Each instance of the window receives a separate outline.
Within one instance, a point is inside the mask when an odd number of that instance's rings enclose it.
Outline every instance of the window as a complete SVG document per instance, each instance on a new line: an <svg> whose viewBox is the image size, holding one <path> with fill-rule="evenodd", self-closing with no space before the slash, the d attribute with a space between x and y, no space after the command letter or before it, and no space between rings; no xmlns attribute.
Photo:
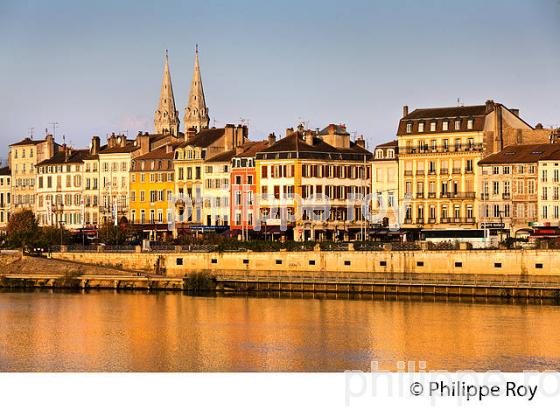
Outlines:
<svg viewBox="0 0 560 410"><path fill-rule="evenodd" d="M456 120L455 120L454 124L454 128L455 130L459 130L461 127L461 121L462 120L458 119Z"/></svg>
<svg viewBox="0 0 560 410"><path fill-rule="evenodd" d="M183 264L183 258L176 258L176 265L178 266L182 266Z"/></svg>
<svg viewBox="0 0 560 410"><path fill-rule="evenodd" d="M314 266L315 264L315 260L309 260L309 265Z"/></svg>
<svg viewBox="0 0 560 410"><path fill-rule="evenodd" d="M535 268L540 269L544 268L543 267L543 264L541 263L536 263L535 266Z"/></svg>
<svg viewBox="0 0 560 410"><path fill-rule="evenodd" d="M468 119L467 124L467 129L472 130L473 128L473 123L474 123L473 119Z"/></svg>
<svg viewBox="0 0 560 410"><path fill-rule="evenodd" d="M407 122L406 128L406 132L408 133L412 133L412 128L413 124L409 122L408 124Z"/></svg>
<svg viewBox="0 0 560 410"><path fill-rule="evenodd" d="M443 120L442 126L442 130L444 131L448 131L449 127L449 123L446 119L444 122Z"/></svg>
<svg viewBox="0 0 560 410"><path fill-rule="evenodd" d="M495 262L494 265L495 268L502 268L502 263L500 262Z"/></svg>
<svg viewBox="0 0 560 410"><path fill-rule="evenodd" d="M436 122L434 121L433 120L430 124L430 130L431 132L435 132L436 130Z"/></svg>
<svg viewBox="0 0 560 410"><path fill-rule="evenodd" d="M424 266L424 262L422 261L417 261L416 264L417 267L422 267Z"/></svg>
<svg viewBox="0 0 560 410"><path fill-rule="evenodd" d="M249 259L243 259L243 264L249 264Z"/></svg>
<svg viewBox="0 0 560 410"><path fill-rule="evenodd" d="M281 265L282 264L282 260L278 259L277 258L275 262L277 265Z"/></svg>
<svg viewBox="0 0 560 410"><path fill-rule="evenodd" d="M351 262L347 260L345 261L344 262L345 267L346 266L350 266L351 264Z"/></svg>
<svg viewBox="0 0 560 410"><path fill-rule="evenodd" d="M380 261L379 264L381 267L385 267L387 266L387 262L385 261Z"/></svg>
<svg viewBox="0 0 560 410"><path fill-rule="evenodd" d="M424 122L419 122L418 127L418 132L420 133L424 132Z"/></svg>
<svg viewBox="0 0 560 410"><path fill-rule="evenodd" d="M454 266L457 268L459 268L463 266L462 262L455 262Z"/></svg>

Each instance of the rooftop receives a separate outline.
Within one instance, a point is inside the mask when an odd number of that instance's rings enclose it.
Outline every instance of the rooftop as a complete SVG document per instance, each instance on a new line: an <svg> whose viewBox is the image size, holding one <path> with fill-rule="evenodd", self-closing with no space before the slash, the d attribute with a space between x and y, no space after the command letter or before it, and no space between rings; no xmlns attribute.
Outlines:
<svg viewBox="0 0 560 410"><path fill-rule="evenodd" d="M536 144L512 145L505 147L502 151L488 156L477 163L480 165L504 164L515 163L535 163L541 160L560 160L560 144L549 144Z"/></svg>

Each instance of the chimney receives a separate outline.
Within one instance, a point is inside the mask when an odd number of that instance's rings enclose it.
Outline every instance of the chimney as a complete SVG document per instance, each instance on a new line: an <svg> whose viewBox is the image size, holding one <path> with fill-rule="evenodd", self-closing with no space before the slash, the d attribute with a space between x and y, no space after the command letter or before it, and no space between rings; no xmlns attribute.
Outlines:
<svg viewBox="0 0 560 410"><path fill-rule="evenodd" d="M542 123L538 123L535 125L535 129L540 130L544 129L543 128L543 127Z"/></svg>
<svg viewBox="0 0 560 410"><path fill-rule="evenodd" d="M356 140L356 145L360 147L365 149L365 141L362 134Z"/></svg>
<svg viewBox="0 0 560 410"><path fill-rule="evenodd" d="M116 137L114 131L108 138L108 148L111 148L115 147L116 143Z"/></svg>
<svg viewBox="0 0 560 410"><path fill-rule="evenodd" d="M336 125L334 124L329 124L328 129L328 133L331 134L335 134L336 132Z"/></svg>
<svg viewBox="0 0 560 410"><path fill-rule="evenodd" d="M45 159L48 159L52 157L55 153L55 143L52 134L48 134L46 137L46 154Z"/></svg>
<svg viewBox="0 0 560 410"><path fill-rule="evenodd" d="M276 140L276 137L274 133L270 133L272 134L269 134L267 139L268 143L268 146L270 146L274 144Z"/></svg>
<svg viewBox="0 0 560 410"><path fill-rule="evenodd" d="M234 147L236 128L233 124L226 124L224 131L224 151L229 151L233 149Z"/></svg>
<svg viewBox="0 0 560 410"><path fill-rule="evenodd" d="M294 129L290 127L291 128L287 128L286 131L286 137L288 137L294 133Z"/></svg>
<svg viewBox="0 0 560 410"><path fill-rule="evenodd" d="M486 106L486 111L485 109L486 114L487 114L493 111L495 107L495 104L493 100L487 100L485 104Z"/></svg>
<svg viewBox="0 0 560 410"><path fill-rule="evenodd" d="M69 159L72 153L72 148L67 146L65 146L65 161L67 162Z"/></svg>
<svg viewBox="0 0 560 410"><path fill-rule="evenodd" d="M196 135L197 131L195 127L192 127L187 130L186 131L185 136L185 140L188 142L192 140Z"/></svg>
<svg viewBox="0 0 560 410"><path fill-rule="evenodd" d="M313 132L309 131L307 131L304 133L304 137L306 144L313 146L314 140L314 136Z"/></svg>
<svg viewBox="0 0 560 410"><path fill-rule="evenodd" d="M138 135L136 139L137 146L141 147L140 148L140 155L142 155L146 154L150 152L150 136L146 134L141 134L143 135Z"/></svg>
<svg viewBox="0 0 560 410"><path fill-rule="evenodd" d="M100 137L98 136L94 136L93 135L92 140L90 147L90 154L92 155L96 155L99 153L100 145Z"/></svg>
<svg viewBox="0 0 560 410"><path fill-rule="evenodd" d="M518 117L519 117L520 110L516 108L514 109L515 108L511 108L510 111L515 115Z"/></svg>
<svg viewBox="0 0 560 410"><path fill-rule="evenodd" d="M403 118L407 116L408 116L409 112L409 109L408 105L404 105L403 108Z"/></svg>

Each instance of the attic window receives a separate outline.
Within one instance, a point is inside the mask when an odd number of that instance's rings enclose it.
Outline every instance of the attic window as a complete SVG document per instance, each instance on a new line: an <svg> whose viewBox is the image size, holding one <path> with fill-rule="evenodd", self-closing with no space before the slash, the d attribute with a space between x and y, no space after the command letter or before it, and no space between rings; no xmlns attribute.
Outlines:
<svg viewBox="0 0 560 410"><path fill-rule="evenodd" d="M430 130L431 132L435 132L436 130L436 122L434 121L433 120L430 124Z"/></svg>
<svg viewBox="0 0 560 410"><path fill-rule="evenodd" d="M467 124L467 129L472 130L473 128L474 120L472 119L468 119Z"/></svg>
<svg viewBox="0 0 560 410"><path fill-rule="evenodd" d="M448 131L449 127L449 123L446 119L444 122L443 120L442 126L442 130L444 131Z"/></svg>
<svg viewBox="0 0 560 410"><path fill-rule="evenodd" d="M419 133L424 132L424 124L425 126L424 122L420 122L418 125L418 131Z"/></svg>
<svg viewBox="0 0 560 410"><path fill-rule="evenodd" d="M459 130L461 127L461 121L460 119L456 119L454 124L454 128L455 130Z"/></svg>
<svg viewBox="0 0 560 410"><path fill-rule="evenodd" d="M408 133L412 133L412 126L413 124L409 122L409 123L406 124L406 132Z"/></svg>

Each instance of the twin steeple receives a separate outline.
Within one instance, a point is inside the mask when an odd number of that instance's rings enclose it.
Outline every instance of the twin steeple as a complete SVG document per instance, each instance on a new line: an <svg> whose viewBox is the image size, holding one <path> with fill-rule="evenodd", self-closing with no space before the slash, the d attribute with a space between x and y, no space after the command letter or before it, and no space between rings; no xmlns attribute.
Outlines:
<svg viewBox="0 0 560 410"><path fill-rule="evenodd" d="M171 81L168 58L168 54L166 49L165 56L165 63L163 80L160 95L159 105L155 113L155 132L159 134L169 134L178 135L180 122L176 108ZM201 129L208 128L209 124L208 108L206 106L200 71L198 53L198 46L196 46L195 55L195 60L190 92L184 116L185 134L188 129L195 128L198 133Z"/></svg>
<svg viewBox="0 0 560 410"><path fill-rule="evenodd" d="M168 53L166 49L165 54L165 62L163 79L160 94L159 104L155 114L154 125L155 123L155 132L159 134L171 134L177 136L178 134L180 123L178 113L176 109L172 86L171 78L169 68Z"/></svg>
<svg viewBox="0 0 560 410"><path fill-rule="evenodd" d="M195 50L195 58L193 74L188 102L185 111L184 120L185 128L185 132L194 127L198 133L201 129L208 128L209 122L208 109L206 105L199 65L198 50L198 44Z"/></svg>

